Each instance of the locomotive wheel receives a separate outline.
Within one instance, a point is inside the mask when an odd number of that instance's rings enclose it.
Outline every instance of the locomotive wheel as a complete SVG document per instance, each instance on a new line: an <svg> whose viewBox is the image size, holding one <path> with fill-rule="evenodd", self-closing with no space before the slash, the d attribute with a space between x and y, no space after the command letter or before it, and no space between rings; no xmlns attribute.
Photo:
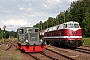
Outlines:
<svg viewBox="0 0 90 60"><path fill-rule="evenodd" d="M25 53L25 50L23 49L22 48L21 53Z"/></svg>
<svg viewBox="0 0 90 60"><path fill-rule="evenodd" d="M46 45L49 45L49 43L50 42L46 41Z"/></svg>

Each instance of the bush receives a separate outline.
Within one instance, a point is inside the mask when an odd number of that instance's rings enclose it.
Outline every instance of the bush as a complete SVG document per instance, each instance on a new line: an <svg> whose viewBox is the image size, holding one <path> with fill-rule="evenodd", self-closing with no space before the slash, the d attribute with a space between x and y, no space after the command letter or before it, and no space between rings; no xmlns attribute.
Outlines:
<svg viewBox="0 0 90 60"><path fill-rule="evenodd" d="M0 39L2 39L2 31L0 29Z"/></svg>
<svg viewBox="0 0 90 60"><path fill-rule="evenodd" d="M84 42L83 44L86 45L90 45L90 38L83 38Z"/></svg>

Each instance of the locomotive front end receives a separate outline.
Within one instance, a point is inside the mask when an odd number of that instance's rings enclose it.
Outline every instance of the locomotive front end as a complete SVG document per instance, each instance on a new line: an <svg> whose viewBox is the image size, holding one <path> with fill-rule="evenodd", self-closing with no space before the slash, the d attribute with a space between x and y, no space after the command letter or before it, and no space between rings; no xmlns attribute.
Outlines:
<svg viewBox="0 0 90 60"><path fill-rule="evenodd" d="M44 42L40 41L39 36L39 29L37 28L31 27L33 28L29 27L23 27L21 28L20 28L16 31L18 31L18 43L17 43L21 50L25 51L26 52L41 52L45 47L46 49L46 46Z"/></svg>
<svg viewBox="0 0 90 60"><path fill-rule="evenodd" d="M66 45L70 47L77 47L82 46L83 42L82 37L82 30L79 25L79 23L75 22L70 22L68 23L67 24L67 28L64 29L64 33L65 39L64 38L65 42L65 46Z"/></svg>

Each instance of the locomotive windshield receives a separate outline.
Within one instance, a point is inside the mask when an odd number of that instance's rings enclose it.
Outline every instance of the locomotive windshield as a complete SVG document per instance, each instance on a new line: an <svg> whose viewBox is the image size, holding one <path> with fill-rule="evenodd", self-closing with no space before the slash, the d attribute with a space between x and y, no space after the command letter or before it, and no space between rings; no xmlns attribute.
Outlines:
<svg viewBox="0 0 90 60"><path fill-rule="evenodd" d="M40 30L36 29L35 28L35 32L38 32Z"/></svg>
<svg viewBox="0 0 90 60"><path fill-rule="evenodd" d="M79 28L79 24L76 24L75 22L74 26L75 28Z"/></svg>
<svg viewBox="0 0 90 60"><path fill-rule="evenodd" d="M28 33L30 33L32 30L32 28L27 28L26 31Z"/></svg>
<svg viewBox="0 0 90 60"><path fill-rule="evenodd" d="M68 23L68 28L73 28L74 27L72 23Z"/></svg>
<svg viewBox="0 0 90 60"><path fill-rule="evenodd" d="M67 24L63 24L65 25L62 27L67 28Z"/></svg>
<svg viewBox="0 0 90 60"><path fill-rule="evenodd" d="M67 28L79 28L79 24L75 23L68 23L67 26Z"/></svg>

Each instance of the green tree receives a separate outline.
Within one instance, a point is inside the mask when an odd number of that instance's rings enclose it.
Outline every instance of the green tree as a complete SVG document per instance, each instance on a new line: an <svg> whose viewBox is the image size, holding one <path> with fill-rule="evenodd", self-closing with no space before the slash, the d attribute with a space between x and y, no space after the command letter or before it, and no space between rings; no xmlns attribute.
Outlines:
<svg viewBox="0 0 90 60"><path fill-rule="evenodd" d="M48 27L50 27L54 26L54 18L50 17L49 17L47 21Z"/></svg>
<svg viewBox="0 0 90 60"><path fill-rule="evenodd" d="M0 28L0 39L2 39L2 30Z"/></svg>
<svg viewBox="0 0 90 60"><path fill-rule="evenodd" d="M78 1L73 1L70 6L66 11L62 12L59 13L56 17L57 18L50 17L47 19L48 20L43 23L42 24L42 29L46 29L48 26L48 28L62 23L70 21L74 21L79 22L80 25L83 31L83 35L87 37L90 37L90 0L76 0ZM33 26L38 27L39 27L39 29L41 24L37 23L37 24Z"/></svg>

